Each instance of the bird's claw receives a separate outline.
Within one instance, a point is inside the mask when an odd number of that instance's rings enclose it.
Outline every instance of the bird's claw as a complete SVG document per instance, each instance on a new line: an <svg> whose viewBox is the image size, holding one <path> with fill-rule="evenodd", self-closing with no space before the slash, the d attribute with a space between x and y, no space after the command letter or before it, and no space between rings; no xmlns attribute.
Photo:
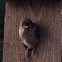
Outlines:
<svg viewBox="0 0 62 62"><path fill-rule="evenodd" d="M29 49L28 47L26 51L27 56L28 58L30 54Z"/></svg>
<svg viewBox="0 0 62 62"><path fill-rule="evenodd" d="M33 56L36 50L35 48L33 49L31 53L30 52L29 48L27 48L26 53L28 58L31 56Z"/></svg>
<svg viewBox="0 0 62 62"><path fill-rule="evenodd" d="M34 48L32 51L32 57L34 54L36 49Z"/></svg>

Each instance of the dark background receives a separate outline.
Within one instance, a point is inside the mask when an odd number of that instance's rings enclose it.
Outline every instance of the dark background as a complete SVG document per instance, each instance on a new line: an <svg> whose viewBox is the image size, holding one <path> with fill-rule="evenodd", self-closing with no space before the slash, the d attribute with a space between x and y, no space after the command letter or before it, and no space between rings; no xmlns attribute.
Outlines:
<svg viewBox="0 0 62 62"><path fill-rule="evenodd" d="M4 22L5 10L5 1L4 0L0 0L0 62L2 62L3 54L3 47L4 35Z"/></svg>

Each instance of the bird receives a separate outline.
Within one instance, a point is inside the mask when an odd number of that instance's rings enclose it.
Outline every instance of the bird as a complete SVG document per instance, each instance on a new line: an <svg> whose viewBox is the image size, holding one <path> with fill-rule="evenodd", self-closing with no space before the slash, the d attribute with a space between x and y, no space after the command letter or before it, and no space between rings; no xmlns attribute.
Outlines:
<svg viewBox="0 0 62 62"><path fill-rule="evenodd" d="M23 43L27 48L26 53L27 51L27 56L29 54L29 50L32 49L32 52L34 52L40 41L40 30L39 26L35 23L33 23L31 19L27 18L23 18L25 19L22 19L19 27L19 36L21 39Z"/></svg>

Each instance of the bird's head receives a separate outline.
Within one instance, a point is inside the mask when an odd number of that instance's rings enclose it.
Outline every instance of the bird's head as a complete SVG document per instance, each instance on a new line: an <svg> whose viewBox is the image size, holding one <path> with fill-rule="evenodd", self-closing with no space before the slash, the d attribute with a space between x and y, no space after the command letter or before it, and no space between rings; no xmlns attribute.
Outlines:
<svg viewBox="0 0 62 62"><path fill-rule="evenodd" d="M33 23L32 22L30 19L26 18L22 21L22 27L23 29L27 29L31 28Z"/></svg>

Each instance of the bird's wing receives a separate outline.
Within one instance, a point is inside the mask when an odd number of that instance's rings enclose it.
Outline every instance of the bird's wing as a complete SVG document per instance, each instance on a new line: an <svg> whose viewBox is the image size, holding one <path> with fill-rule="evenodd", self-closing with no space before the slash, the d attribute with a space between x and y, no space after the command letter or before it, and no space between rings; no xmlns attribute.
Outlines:
<svg viewBox="0 0 62 62"><path fill-rule="evenodd" d="M40 30L39 26L35 24L34 27L35 27L34 32L35 32L35 36L36 38L40 38Z"/></svg>

